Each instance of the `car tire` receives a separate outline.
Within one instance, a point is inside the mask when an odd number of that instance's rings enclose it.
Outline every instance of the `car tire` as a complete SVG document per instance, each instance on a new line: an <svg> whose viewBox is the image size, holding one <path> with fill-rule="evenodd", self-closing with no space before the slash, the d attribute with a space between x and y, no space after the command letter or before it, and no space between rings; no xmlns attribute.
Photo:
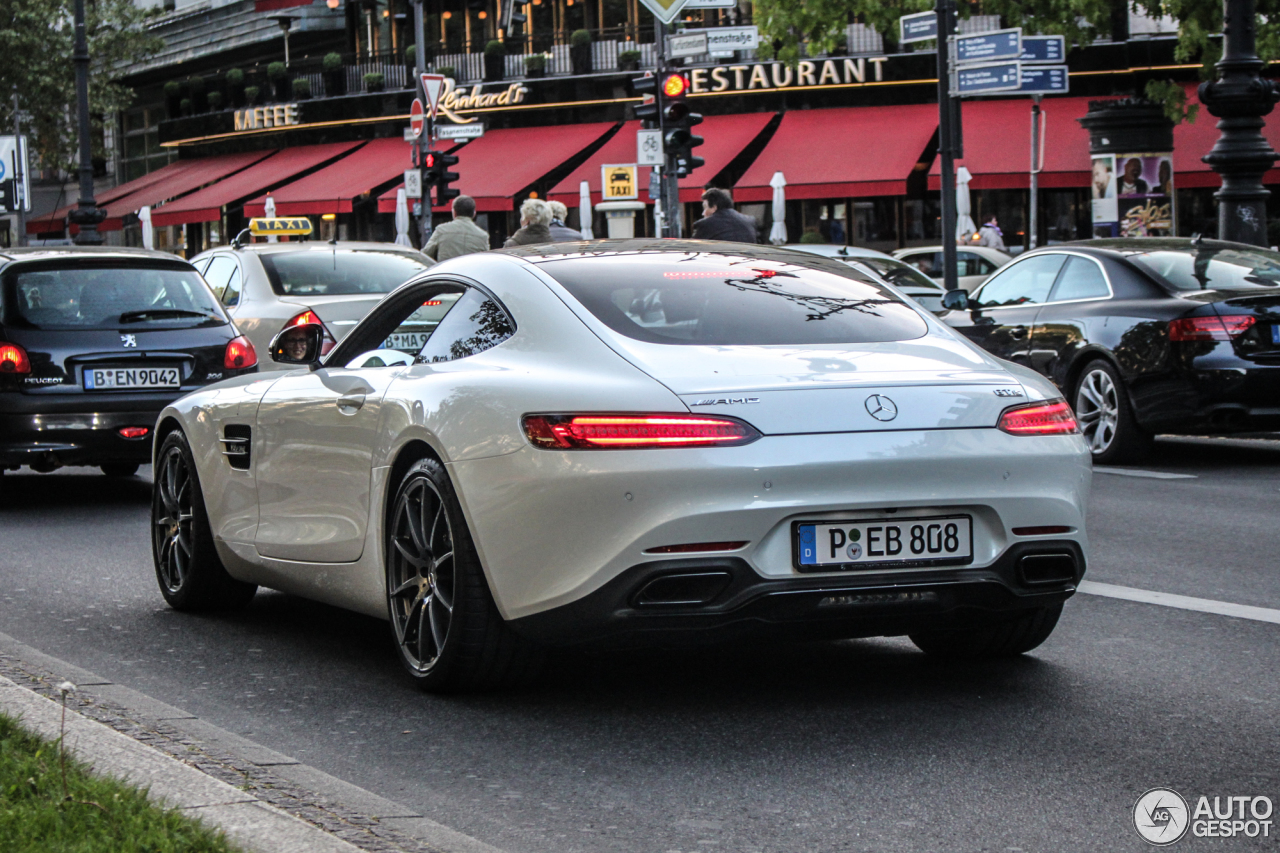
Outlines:
<svg viewBox="0 0 1280 853"><path fill-rule="evenodd" d="M1116 368L1107 361L1095 360L1088 363L1081 372L1072 396L1073 408L1082 431L1090 446L1094 462L1100 465L1139 461L1151 450L1152 438L1136 421L1128 393Z"/></svg>
<svg viewBox="0 0 1280 853"><path fill-rule="evenodd" d="M131 477L136 474L140 466L134 463L107 463L99 466L104 475L115 478Z"/></svg>
<svg viewBox="0 0 1280 853"><path fill-rule="evenodd" d="M163 596L170 606L180 611L198 611L239 608L249 604L258 586L233 579L227 572L216 551L196 469L187 439L179 429L166 436L157 455L152 504L152 548L157 579Z"/></svg>
<svg viewBox="0 0 1280 853"><path fill-rule="evenodd" d="M385 538L386 593L393 640L403 667L420 688L433 692L482 690L525 685L537 677L542 661L542 649L511 631L496 607L455 492L443 465L431 457L414 462L396 487Z"/></svg>
<svg viewBox="0 0 1280 853"><path fill-rule="evenodd" d="M1062 603L1026 611L1011 619L975 628L909 634L910 640L922 651L931 656L948 660L1012 657L1032 650L1044 642L1054 630L1062 611Z"/></svg>

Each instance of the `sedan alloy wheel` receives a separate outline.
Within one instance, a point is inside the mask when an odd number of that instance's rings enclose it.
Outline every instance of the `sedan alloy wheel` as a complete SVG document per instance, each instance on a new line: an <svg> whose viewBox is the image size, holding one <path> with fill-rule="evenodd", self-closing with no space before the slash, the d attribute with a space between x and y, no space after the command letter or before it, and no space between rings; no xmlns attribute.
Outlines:
<svg viewBox="0 0 1280 853"><path fill-rule="evenodd" d="M1120 405L1116 385L1108 371L1100 367L1089 370L1082 379L1076 395L1076 414L1092 452L1096 455L1106 452L1115 440L1118 426Z"/></svg>

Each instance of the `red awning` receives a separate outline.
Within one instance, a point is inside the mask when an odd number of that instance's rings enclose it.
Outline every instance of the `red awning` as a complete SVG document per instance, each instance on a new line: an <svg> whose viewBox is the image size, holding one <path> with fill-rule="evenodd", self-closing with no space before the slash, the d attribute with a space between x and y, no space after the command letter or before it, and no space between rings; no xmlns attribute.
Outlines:
<svg viewBox="0 0 1280 853"><path fill-rule="evenodd" d="M348 142L294 147L281 150L238 173L156 209L152 213L152 225L161 226L220 220L223 208L260 192L349 152L360 145L356 142Z"/></svg>
<svg viewBox="0 0 1280 853"><path fill-rule="evenodd" d="M273 150L224 155L189 161L192 165L188 169L175 173L167 179L154 183L104 205L107 217L99 227L101 231L118 230L123 229L123 216L139 211L144 206L154 206L166 201L179 197L234 174L271 155Z"/></svg>
<svg viewBox="0 0 1280 853"><path fill-rule="evenodd" d="M168 179L191 168L198 160L187 160L174 162L139 177L97 194L95 200L99 206L104 205L157 183ZM28 233L36 234L61 231L65 226L66 216L78 205L72 204L58 209L49 214L35 218L29 218L27 222Z"/></svg>
<svg viewBox="0 0 1280 853"><path fill-rule="evenodd" d="M475 198L478 212L498 212L514 210L516 196L598 141L617 124L610 122L494 130L458 149L459 162L455 168L460 177L454 185L463 194ZM379 198L379 212L394 212L397 186ZM628 161L634 161L634 149Z"/></svg>
<svg viewBox="0 0 1280 853"><path fill-rule="evenodd" d="M787 199L811 199L905 194L907 179L935 133L939 114L935 105L916 105L797 110L786 112L772 139L734 188L735 201L750 202L769 201L772 197L771 178L781 170L787 182Z"/></svg>
<svg viewBox="0 0 1280 853"><path fill-rule="evenodd" d="M705 143L694 150L695 155L705 159L705 165L679 181L681 202L698 201L708 181L713 178L758 137L773 117L773 113L750 113L708 117L693 129L696 134L704 137ZM631 121L577 169L552 189L547 197L575 207L580 199L580 182L586 179L590 186L593 205L601 202L602 165L636 162L636 132L641 126L640 121ZM649 201L644 192L648 188L647 170L642 170L641 200Z"/></svg>
<svg viewBox="0 0 1280 853"><path fill-rule="evenodd" d="M403 172L412 167L411 146L399 138L384 138L373 140L329 166L271 192L277 216L296 216L352 212L354 200L402 176ZM263 216L266 194L262 194L244 206L245 216Z"/></svg>

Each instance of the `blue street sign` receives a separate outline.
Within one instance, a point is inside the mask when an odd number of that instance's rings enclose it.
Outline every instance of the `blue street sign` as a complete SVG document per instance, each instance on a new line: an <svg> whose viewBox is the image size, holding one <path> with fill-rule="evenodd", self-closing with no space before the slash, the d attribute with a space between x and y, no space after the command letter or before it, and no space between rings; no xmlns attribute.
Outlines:
<svg viewBox="0 0 1280 853"><path fill-rule="evenodd" d="M1021 71L1021 64L1016 61L964 67L956 69L954 79L954 94L969 96L1014 91L1020 89Z"/></svg>
<svg viewBox="0 0 1280 853"><path fill-rule="evenodd" d="M904 44L922 41L933 40L937 38L937 14L933 12L924 12L900 16L900 43Z"/></svg>
<svg viewBox="0 0 1280 853"><path fill-rule="evenodd" d="M955 37L955 59L958 64L1018 59L1022 53L1020 27Z"/></svg>
<svg viewBox="0 0 1280 853"><path fill-rule="evenodd" d="M1021 41L1022 47L1021 61L1025 63L1060 63L1065 62L1066 45L1064 36L1023 36Z"/></svg>
<svg viewBox="0 0 1280 853"><path fill-rule="evenodd" d="M1016 94L1062 94L1069 92L1069 83L1068 66L1064 65L1054 66L1023 65L1021 75L1021 84Z"/></svg>

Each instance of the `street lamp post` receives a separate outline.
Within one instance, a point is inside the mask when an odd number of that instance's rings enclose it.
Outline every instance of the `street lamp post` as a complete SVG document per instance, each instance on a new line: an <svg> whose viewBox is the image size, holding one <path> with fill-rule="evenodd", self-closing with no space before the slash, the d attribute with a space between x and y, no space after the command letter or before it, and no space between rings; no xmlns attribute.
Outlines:
<svg viewBox="0 0 1280 853"><path fill-rule="evenodd" d="M1259 72L1265 64L1257 57L1255 32L1256 18L1254 0L1224 0L1224 47L1222 59L1216 64L1220 79L1200 84L1199 97L1210 113L1220 119L1217 126L1223 132L1213 149L1201 159L1222 177L1222 187L1214 194L1219 203L1219 239L1267 246L1266 200L1270 194L1262 185L1262 176L1280 157L1262 135L1263 117L1271 112L1280 94L1273 83L1260 77Z"/></svg>
<svg viewBox="0 0 1280 853"><path fill-rule="evenodd" d="M79 197L77 207L68 217L71 223L78 226L79 231L74 240L77 245L102 245L103 238L96 228L106 216L97 206L94 196L90 117L88 85L89 55L85 30L85 0L76 0L74 10L75 40L73 58L75 69L79 147Z"/></svg>

